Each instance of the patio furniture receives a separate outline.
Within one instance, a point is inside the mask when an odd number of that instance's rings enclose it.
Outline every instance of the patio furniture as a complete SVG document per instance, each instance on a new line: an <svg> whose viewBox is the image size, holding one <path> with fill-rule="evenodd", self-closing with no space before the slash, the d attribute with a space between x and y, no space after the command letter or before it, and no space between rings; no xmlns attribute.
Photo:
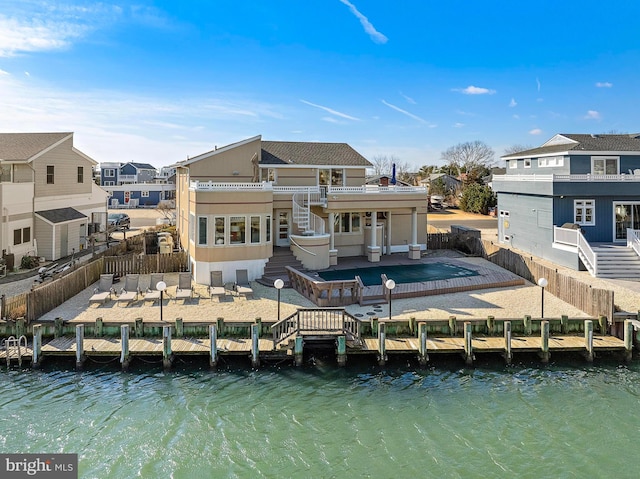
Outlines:
<svg viewBox="0 0 640 479"><path fill-rule="evenodd" d="M246 299L249 296L253 297L253 290L250 285L248 278L248 273L246 269L240 269L236 271L236 279L235 290L238 296L244 296Z"/></svg>
<svg viewBox="0 0 640 479"><path fill-rule="evenodd" d="M125 285L117 299L117 304L125 303L126 306L131 302L137 300L139 293L140 295L139 282L139 274L128 274L125 279Z"/></svg>
<svg viewBox="0 0 640 479"><path fill-rule="evenodd" d="M222 271L210 271L210 279L209 292L211 300L214 296L218 298L218 301L220 301L222 297L226 296L226 290L222 278Z"/></svg>
<svg viewBox="0 0 640 479"><path fill-rule="evenodd" d="M107 299L111 299L111 295L115 293L113 286L113 282L114 274L101 274L98 287L94 289L94 294L89 298L89 303L105 303Z"/></svg>
<svg viewBox="0 0 640 479"><path fill-rule="evenodd" d="M193 297L193 290L190 272L179 273L178 281L178 285L176 290L175 301L179 299L187 300Z"/></svg>
<svg viewBox="0 0 640 479"><path fill-rule="evenodd" d="M144 301L148 300L153 301L160 300L161 296L161 292L157 288L157 284L163 280L163 273L152 273L150 276L150 284L144 296Z"/></svg>

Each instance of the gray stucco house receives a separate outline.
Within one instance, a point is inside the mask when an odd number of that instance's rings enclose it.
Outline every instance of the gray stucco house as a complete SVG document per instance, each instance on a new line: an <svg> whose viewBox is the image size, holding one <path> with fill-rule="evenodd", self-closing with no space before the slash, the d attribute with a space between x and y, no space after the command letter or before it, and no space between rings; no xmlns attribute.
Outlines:
<svg viewBox="0 0 640 479"><path fill-rule="evenodd" d="M498 199L498 232L499 242L567 267L579 270L586 269L595 276L640 278L640 150L640 134L557 134L540 147L504 156L507 165L506 174L493 176L493 187Z"/></svg>

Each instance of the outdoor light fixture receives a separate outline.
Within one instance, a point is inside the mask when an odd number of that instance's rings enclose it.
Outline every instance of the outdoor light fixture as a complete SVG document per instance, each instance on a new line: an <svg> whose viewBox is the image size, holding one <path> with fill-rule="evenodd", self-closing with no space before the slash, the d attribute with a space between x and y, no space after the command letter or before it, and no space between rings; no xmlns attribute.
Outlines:
<svg viewBox="0 0 640 479"><path fill-rule="evenodd" d="M274 286L277 290L277 302L278 300L277 308L277 317L278 323L280 320L280 298L281 290L284 286L284 281L279 278L274 281Z"/></svg>
<svg viewBox="0 0 640 479"><path fill-rule="evenodd" d="M542 277L541 279L540 277L537 283L541 288L541 318L544 318L544 292L545 286L546 288L548 284L548 280L546 278Z"/></svg>
<svg viewBox="0 0 640 479"><path fill-rule="evenodd" d="M389 321L391 321L392 315L392 291L396 286L396 282L392 279L388 279L385 283L385 287L388 289L389 293Z"/></svg>
<svg viewBox="0 0 640 479"><path fill-rule="evenodd" d="M156 289L161 292L160 293L160 320L162 323L163 319L163 293L165 289L166 291L167 285L164 281L159 281L156 285Z"/></svg>

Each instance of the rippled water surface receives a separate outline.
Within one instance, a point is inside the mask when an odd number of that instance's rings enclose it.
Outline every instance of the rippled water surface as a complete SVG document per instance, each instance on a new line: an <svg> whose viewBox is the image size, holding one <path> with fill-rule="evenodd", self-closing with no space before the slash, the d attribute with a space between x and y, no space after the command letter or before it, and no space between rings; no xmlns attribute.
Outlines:
<svg viewBox="0 0 640 479"><path fill-rule="evenodd" d="M126 374L107 366L92 366L81 373L50 366L42 371L0 370L0 452L58 452L79 453L81 478L107 478L316 477L321 478L488 477L639 477L634 457L640 435L640 366L566 364L544 367L534 362L508 367L495 363L468 369L454 362L420 370L404 364L383 369L366 364L338 368L333 366L274 367L251 371L242 366L211 372L192 364L167 373L145 366Z"/></svg>

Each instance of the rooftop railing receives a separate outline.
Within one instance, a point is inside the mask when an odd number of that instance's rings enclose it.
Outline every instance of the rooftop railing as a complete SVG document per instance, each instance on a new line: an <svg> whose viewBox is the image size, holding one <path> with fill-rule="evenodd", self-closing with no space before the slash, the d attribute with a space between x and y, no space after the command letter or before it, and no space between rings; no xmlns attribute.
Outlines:
<svg viewBox="0 0 640 479"><path fill-rule="evenodd" d="M599 175L589 174L541 174L519 175L494 175L492 181L495 182L521 181L530 182L640 182L640 175L632 174Z"/></svg>

